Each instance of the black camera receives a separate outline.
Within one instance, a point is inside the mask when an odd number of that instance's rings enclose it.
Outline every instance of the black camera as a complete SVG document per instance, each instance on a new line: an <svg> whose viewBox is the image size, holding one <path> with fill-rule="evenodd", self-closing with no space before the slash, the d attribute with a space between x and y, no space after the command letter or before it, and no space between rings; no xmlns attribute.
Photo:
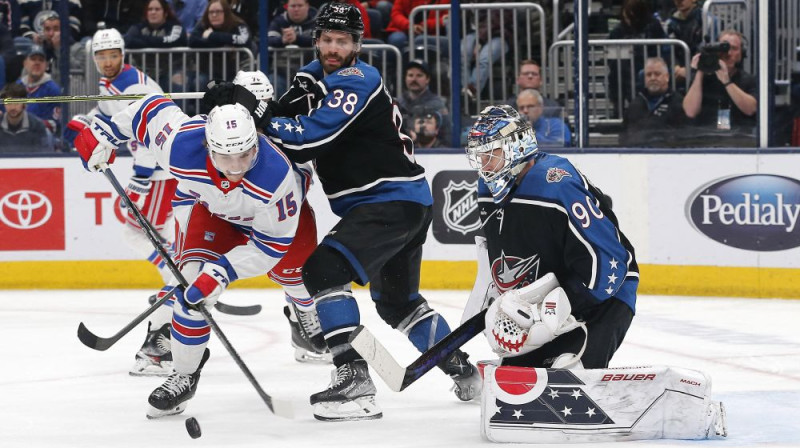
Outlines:
<svg viewBox="0 0 800 448"><path fill-rule="evenodd" d="M730 45L727 41L714 44L706 44L700 48L700 55L698 63L698 70L702 71L705 73L712 73L719 70L719 60L723 55L727 54L730 49Z"/></svg>

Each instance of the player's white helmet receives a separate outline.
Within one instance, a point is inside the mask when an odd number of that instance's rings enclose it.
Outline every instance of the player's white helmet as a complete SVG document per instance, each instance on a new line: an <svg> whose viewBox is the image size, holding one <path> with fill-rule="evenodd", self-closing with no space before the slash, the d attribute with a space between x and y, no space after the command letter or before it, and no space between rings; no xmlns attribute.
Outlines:
<svg viewBox="0 0 800 448"><path fill-rule="evenodd" d="M230 104L215 107L209 112L205 132L206 141L212 162L217 169L227 175L238 175L242 174L254 166L256 161L258 138L255 124L248 110L240 104ZM231 156L243 155L250 150L253 156L243 159L235 158L231 161ZM245 166L241 166L240 162L244 160L248 162Z"/></svg>
<svg viewBox="0 0 800 448"><path fill-rule="evenodd" d="M256 96L257 100L268 101L273 100L274 94L274 90L273 86L265 74L260 71L238 71L232 83L243 86Z"/></svg>
<svg viewBox="0 0 800 448"><path fill-rule="evenodd" d="M509 106L490 106L481 111L480 116L469 131L466 153L471 166L478 171L479 176L483 179L491 192L495 202L501 202L509 192L518 174L538 149L535 133L527 120L521 117L515 109Z"/></svg>
<svg viewBox="0 0 800 448"><path fill-rule="evenodd" d="M123 37L116 29L110 28L111 29L98 30L94 35L92 39L91 50L94 56L98 51L114 49L120 50L122 59L124 62L125 45ZM95 59L95 63L99 72L102 74L103 72L96 58Z"/></svg>

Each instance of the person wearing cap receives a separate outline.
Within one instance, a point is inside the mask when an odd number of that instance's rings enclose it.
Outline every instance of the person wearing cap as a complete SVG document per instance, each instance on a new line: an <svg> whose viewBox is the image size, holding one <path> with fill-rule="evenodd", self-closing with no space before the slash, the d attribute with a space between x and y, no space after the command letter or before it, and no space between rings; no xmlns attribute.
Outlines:
<svg viewBox="0 0 800 448"><path fill-rule="evenodd" d="M426 111L421 114L415 115L413 119L413 133L412 137L416 148L435 148L444 146L439 137L439 132L442 121L442 117L440 113L436 111Z"/></svg>
<svg viewBox="0 0 800 448"><path fill-rule="evenodd" d="M410 126L412 123L411 119L415 111L420 110L436 111L442 116L443 125L440 134L444 137L442 143L445 145L449 144L449 139L447 139L450 119L449 118L449 112L445 99L431 91L429 87L431 76L431 72L427 63L420 59L413 59L406 66L404 77L405 83L405 88L400 97L396 99L399 107L404 111L404 121Z"/></svg>
<svg viewBox="0 0 800 448"><path fill-rule="evenodd" d="M53 152L52 138L42 121L26 111L26 104L5 104L6 112L0 119L0 154L23 154ZM11 98L26 98L27 94L25 87L16 83L9 83L0 93L0 99Z"/></svg>
<svg viewBox="0 0 800 448"><path fill-rule="evenodd" d="M47 65L46 53L42 45L33 45L28 52L23 63L23 72L17 82L25 87L29 98L37 98L60 95L62 91L61 87L53 80L50 74L46 73ZM61 108L59 103L33 103L28 106L27 112L41 119L49 131L54 135L58 135L61 116Z"/></svg>

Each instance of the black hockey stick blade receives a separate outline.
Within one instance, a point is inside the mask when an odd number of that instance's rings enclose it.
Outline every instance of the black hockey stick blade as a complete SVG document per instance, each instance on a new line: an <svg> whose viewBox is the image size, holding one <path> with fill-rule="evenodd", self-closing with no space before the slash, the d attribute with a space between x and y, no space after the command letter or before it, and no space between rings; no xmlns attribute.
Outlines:
<svg viewBox="0 0 800 448"><path fill-rule="evenodd" d="M350 335L349 342L353 347L379 375L393 391L400 392L420 378L434 367L444 361L456 350L482 331L485 327L484 317L486 313L485 309L469 319L428 350L422 354L407 367L403 368L390 353L364 326L360 326Z"/></svg>
<svg viewBox="0 0 800 448"><path fill-rule="evenodd" d="M178 288L173 288L172 290L157 301L118 332L114 335L108 338L99 337L93 333L85 326L83 322L80 322L77 333L79 340L88 347L100 351L104 351L112 346L162 305L173 296Z"/></svg>
<svg viewBox="0 0 800 448"><path fill-rule="evenodd" d="M240 306L232 305L224 303L218 301L214 305L215 309L225 314L243 316L248 316L255 315L261 312L262 306L257 304L248 306Z"/></svg>

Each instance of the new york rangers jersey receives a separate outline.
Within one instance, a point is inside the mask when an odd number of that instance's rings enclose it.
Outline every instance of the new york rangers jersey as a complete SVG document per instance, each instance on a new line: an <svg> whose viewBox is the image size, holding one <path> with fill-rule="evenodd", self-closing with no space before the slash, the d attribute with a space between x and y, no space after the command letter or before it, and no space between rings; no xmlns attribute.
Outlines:
<svg viewBox="0 0 800 448"><path fill-rule="evenodd" d="M290 118L273 118L265 131L272 140L280 145L291 160L298 162L314 160L318 175L334 213L341 216L354 206L361 204L402 200L432 205L432 196L422 167L415 162L411 140L400 132L401 116L376 69L360 60L352 66L340 68L326 76L319 61L316 60L300 69L290 90L280 99L297 115ZM298 99L295 104L289 105L289 99Z"/></svg>
<svg viewBox="0 0 800 448"><path fill-rule="evenodd" d="M164 93L157 82L133 66L125 64L118 76L112 79L101 77L99 81L99 95L110 96L129 94ZM129 143L129 148L134 160L134 175L155 180L162 180L172 178L169 174L157 165L154 154L146 148L140 148L137 141L133 140ZM128 100L112 101L99 101L97 107L90 115L98 113L108 118L123 110L134 101Z"/></svg>
<svg viewBox="0 0 800 448"><path fill-rule="evenodd" d="M502 204L496 204L482 179L479 181L478 198L484 233L487 239L492 279L500 292L518 288L531 283L548 272L553 272L567 292L575 315L591 306L614 297L624 302L635 312L636 291L638 286L639 272L632 245L618 227L616 216L604 200L598 200L602 195L566 158L540 152L534 156L535 163Z"/></svg>
<svg viewBox="0 0 800 448"><path fill-rule="evenodd" d="M310 181L310 170L295 167L286 156L264 137L259 135L257 161L240 182L231 182L221 176L213 166L204 145L206 117L202 115L190 117L182 112L175 103L161 95L155 94L135 102L112 117L115 132L122 140L133 139L140 141L154 153L159 165L166 168L179 182L173 205L176 221L183 230L191 208L197 201L217 217L230 223L249 236L249 242L224 254L233 270L231 280L266 274L283 256L292 242L297 226L301 204Z"/></svg>

